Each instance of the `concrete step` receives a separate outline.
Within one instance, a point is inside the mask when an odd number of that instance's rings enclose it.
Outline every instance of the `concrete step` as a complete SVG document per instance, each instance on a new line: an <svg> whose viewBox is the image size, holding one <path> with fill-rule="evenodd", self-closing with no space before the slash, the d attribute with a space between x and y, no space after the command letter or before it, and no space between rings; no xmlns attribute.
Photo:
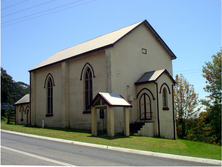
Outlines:
<svg viewBox="0 0 222 167"><path fill-rule="evenodd" d="M153 122L147 122L149 123L145 123L145 125L144 125L140 128L141 129L137 131L139 132L133 134L133 135L138 136L148 136L152 137L154 134L153 130L154 132L153 127Z"/></svg>

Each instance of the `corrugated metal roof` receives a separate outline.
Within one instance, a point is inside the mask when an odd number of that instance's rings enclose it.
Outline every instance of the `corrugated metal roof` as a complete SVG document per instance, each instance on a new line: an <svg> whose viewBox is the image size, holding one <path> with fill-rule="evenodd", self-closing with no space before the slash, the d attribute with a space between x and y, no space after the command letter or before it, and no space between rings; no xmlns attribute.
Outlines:
<svg viewBox="0 0 222 167"><path fill-rule="evenodd" d="M66 49L62 50L50 57L33 68L30 71L58 62L75 56L80 55L84 53L108 46L113 44L119 40L128 33L143 22L145 21L141 21L139 22L124 28L118 30L93 39L85 42Z"/></svg>
<svg viewBox="0 0 222 167"><path fill-rule="evenodd" d="M144 23L147 27L154 35L156 38L166 50L169 54L171 57L171 59L176 59L176 57L174 54L162 39L158 34L148 22L147 20L144 20L126 27L112 32L93 39L80 44L74 46L63 50L58 52L44 61L39 64L30 70L28 71L32 71L49 65L66 60L67 59L77 56L99 49L113 46L113 45L121 39L140 25Z"/></svg>
<svg viewBox="0 0 222 167"><path fill-rule="evenodd" d="M176 83L174 79L173 78L166 69L160 69L162 70L157 70L144 73L137 81L138 82L135 82L136 85L139 84L150 82L156 81L163 73L166 73L175 85L175 83Z"/></svg>
<svg viewBox="0 0 222 167"><path fill-rule="evenodd" d="M30 99L29 94L27 94L24 96L19 100L14 104L16 105L25 103L29 103L30 101Z"/></svg>
<svg viewBox="0 0 222 167"><path fill-rule="evenodd" d="M124 98L119 94L111 93L99 92L96 96L91 103L90 107L91 106L93 106L93 105L98 98L102 98L106 103L107 105L115 107L132 107L132 105Z"/></svg>
<svg viewBox="0 0 222 167"><path fill-rule="evenodd" d="M137 81L135 84L138 84L148 82L156 81L159 77L161 74L162 76L162 73L166 70L164 69L160 69L162 70L157 70L144 73Z"/></svg>

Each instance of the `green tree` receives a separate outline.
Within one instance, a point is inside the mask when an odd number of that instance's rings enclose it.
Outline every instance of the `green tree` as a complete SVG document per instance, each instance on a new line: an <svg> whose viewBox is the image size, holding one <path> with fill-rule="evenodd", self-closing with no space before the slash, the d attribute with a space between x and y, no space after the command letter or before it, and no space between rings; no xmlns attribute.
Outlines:
<svg viewBox="0 0 222 167"><path fill-rule="evenodd" d="M217 137L212 132L212 127L210 126L209 113L207 112L201 112L198 118L197 118L192 121L192 125L189 131L188 132L187 136L185 138L189 140L195 141L199 141L209 143L217 144L216 139L217 141Z"/></svg>
<svg viewBox="0 0 222 167"><path fill-rule="evenodd" d="M189 129L190 129L190 122L189 120L197 117L198 111L199 113L200 108L196 109L199 103L198 102L198 94L195 93L193 85L189 84L189 83L184 77L181 73L179 77L177 74L175 78L176 84L174 88L174 98L175 110L175 114L177 125L177 133L180 138L182 138L186 137L187 134Z"/></svg>
<svg viewBox="0 0 222 167"><path fill-rule="evenodd" d="M13 104L12 95L11 91L13 88L13 81L11 76L7 74L6 69L5 71L2 67L1 70L1 102L4 103L2 102L6 103Z"/></svg>
<svg viewBox="0 0 222 167"><path fill-rule="evenodd" d="M221 85L221 51L217 53L217 54L212 56L212 62L205 62L205 65L204 65L202 70L203 74L203 76L206 80L206 85L204 88L205 91L209 93L209 96L205 96L210 99L208 100L205 99L201 100L202 104L206 106L207 118L210 122L209 125L211 129L211 134L212 136L216 136L216 142L221 145L221 104L222 106L221 99L221 92L222 94Z"/></svg>
<svg viewBox="0 0 222 167"><path fill-rule="evenodd" d="M204 88L205 91L209 93L210 93L210 95L206 97L210 98L210 101L216 104L221 104L221 92L222 94L221 85L221 52L216 53L218 54L212 56L213 61L211 62L205 62L205 66L203 66L202 72L203 72L202 76L206 79L206 85Z"/></svg>
<svg viewBox="0 0 222 167"><path fill-rule="evenodd" d="M15 82L9 74L8 75L5 69L1 68L1 103L7 103L11 105L15 105L13 104L26 94L30 93L29 92L29 85L28 85L23 82Z"/></svg>
<svg viewBox="0 0 222 167"><path fill-rule="evenodd" d="M182 118L187 119L192 118L197 116L197 110L194 109L199 105L198 100L198 95L199 94L195 93L193 85L188 82L181 73L180 76L176 75L176 80L175 78L176 84L174 88L174 96L175 108L176 118Z"/></svg>

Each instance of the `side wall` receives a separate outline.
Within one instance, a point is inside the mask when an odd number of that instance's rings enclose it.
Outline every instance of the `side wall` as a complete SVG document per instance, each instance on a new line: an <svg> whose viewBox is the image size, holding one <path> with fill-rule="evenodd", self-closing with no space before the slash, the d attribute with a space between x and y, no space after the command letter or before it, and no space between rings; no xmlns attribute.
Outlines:
<svg viewBox="0 0 222 167"><path fill-rule="evenodd" d="M92 76L93 94L93 99L97 94L99 92L106 92L107 90L107 85L106 66L105 53L103 49L103 51L99 51L94 53L79 57L69 61L69 81L70 113L70 122L71 128L82 129L91 129L91 114L87 114L87 112L84 112L85 110L84 100L85 96L85 91L84 93L85 87L84 79L85 75L85 71L88 66L91 70L93 76L93 71L95 76L96 77ZM97 112L98 128L100 131L103 127L103 120L99 119L99 112Z"/></svg>
<svg viewBox="0 0 222 167"><path fill-rule="evenodd" d="M32 120L31 124L34 125L41 126L42 124L42 120L44 120L45 126L56 127L61 127L61 120L62 116L61 109L61 96L62 92L61 87L62 82L61 81L61 64L57 64L55 65L49 66L38 70L34 72L31 72L31 114ZM53 92L53 116L46 116L47 112L47 84L46 80L48 75L49 73L52 77L54 81Z"/></svg>
<svg viewBox="0 0 222 167"><path fill-rule="evenodd" d="M105 55L105 50L102 51L97 51L97 52L82 56L67 60L67 61L53 65L31 72L31 97L32 119L32 125L42 126L41 125L43 119L45 123L45 126L52 127L58 127L82 129L91 129L91 114L85 112L84 98L85 94L84 89L85 84L84 81L85 74L85 70L89 67L93 75L92 79L93 83L93 99L98 92L106 92L108 88L107 87L106 62ZM53 116L47 116L47 87L44 88L44 85L47 79L48 74L53 77L54 82L53 91ZM99 130L103 129L104 120L99 119L99 111L98 114L98 128Z"/></svg>

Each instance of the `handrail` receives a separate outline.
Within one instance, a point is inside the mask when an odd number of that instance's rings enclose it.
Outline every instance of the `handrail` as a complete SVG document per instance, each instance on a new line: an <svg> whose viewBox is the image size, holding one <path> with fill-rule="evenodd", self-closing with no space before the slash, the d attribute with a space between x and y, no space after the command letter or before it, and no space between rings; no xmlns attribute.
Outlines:
<svg viewBox="0 0 222 167"><path fill-rule="evenodd" d="M146 113L144 111L136 120L133 124L135 124L139 118L141 118L142 115Z"/></svg>
<svg viewBox="0 0 222 167"><path fill-rule="evenodd" d="M142 117L145 113L144 111L136 120L132 125L132 129L134 129L135 125L139 118L141 118L141 115ZM152 113L152 112L151 111L151 113ZM144 121L145 123L145 120Z"/></svg>
<svg viewBox="0 0 222 167"><path fill-rule="evenodd" d="M131 127L132 131L135 127L135 125L139 118L141 118L142 115L146 113L144 111L136 120L132 125L132 129Z"/></svg>

